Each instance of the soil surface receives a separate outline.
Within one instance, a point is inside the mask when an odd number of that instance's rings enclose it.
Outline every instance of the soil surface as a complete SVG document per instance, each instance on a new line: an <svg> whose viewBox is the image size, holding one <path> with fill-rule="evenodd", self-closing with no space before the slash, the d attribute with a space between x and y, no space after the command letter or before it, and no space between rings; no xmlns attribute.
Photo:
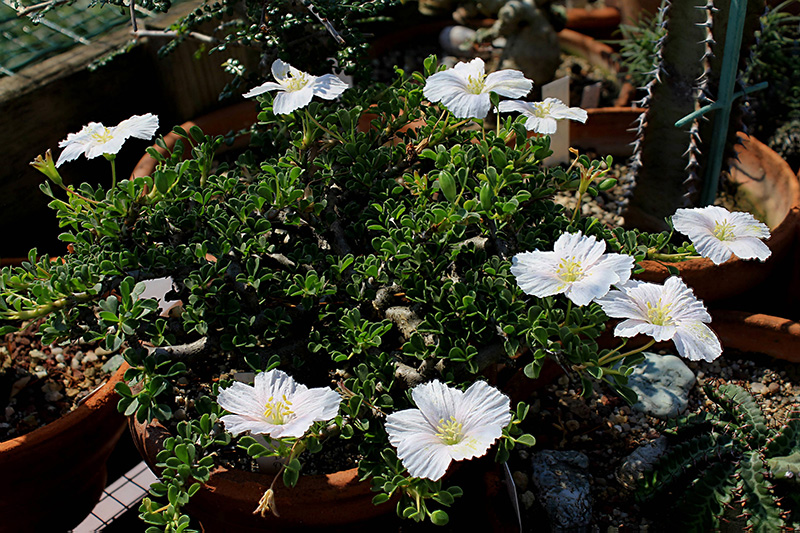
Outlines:
<svg viewBox="0 0 800 533"><path fill-rule="evenodd" d="M116 357L95 345L77 344L65 344L57 346L43 346L37 333L38 323L32 323L18 332L6 335L0 348L0 419L0 442L18 437L45 425L72 411L95 390L99 389L122 363L121 355Z"/></svg>

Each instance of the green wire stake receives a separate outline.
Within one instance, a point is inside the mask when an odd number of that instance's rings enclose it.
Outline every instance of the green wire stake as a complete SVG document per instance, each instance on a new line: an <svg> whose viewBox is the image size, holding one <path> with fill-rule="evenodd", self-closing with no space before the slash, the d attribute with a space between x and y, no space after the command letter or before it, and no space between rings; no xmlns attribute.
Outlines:
<svg viewBox="0 0 800 533"><path fill-rule="evenodd" d="M743 35L747 4L747 0L731 0L722 66L721 69L717 102L722 102L715 117L709 155L709 160L700 200L702 206L712 204L717 194L720 173L722 168L724 147L727 136L734 93L736 75Z"/></svg>

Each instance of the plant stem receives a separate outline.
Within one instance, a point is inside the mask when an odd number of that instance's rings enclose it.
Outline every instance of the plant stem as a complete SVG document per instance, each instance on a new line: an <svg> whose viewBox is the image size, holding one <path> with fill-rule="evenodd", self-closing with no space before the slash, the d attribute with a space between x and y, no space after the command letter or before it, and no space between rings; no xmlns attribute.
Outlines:
<svg viewBox="0 0 800 533"><path fill-rule="evenodd" d="M339 134L335 133L321 125L308 111L308 108L304 109L306 115L316 126L336 139L343 144L346 144L346 142Z"/></svg>
<svg viewBox="0 0 800 533"><path fill-rule="evenodd" d="M651 339L648 343L640 347L624 353L618 354L612 357L609 357L615 352L619 350L619 348L613 352L607 354L598 360L598 366L603 366L607 364L641 352L645 350L654 344L655 344L655 339Z"/></svg>
<svg viewBox="0 0 800 533"><path fill-rule="evenodd" d="M115 188L116 182L115 158L113 158L109 160L111 165L112 179L111 187L112 191Z"/></svg>

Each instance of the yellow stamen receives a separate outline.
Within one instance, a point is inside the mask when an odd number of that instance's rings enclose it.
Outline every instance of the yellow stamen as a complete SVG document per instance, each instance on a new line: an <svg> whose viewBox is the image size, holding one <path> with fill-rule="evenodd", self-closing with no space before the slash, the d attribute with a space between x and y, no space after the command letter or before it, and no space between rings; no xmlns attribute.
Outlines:
<svg viewBox="0 0 800 533"><path fill-rule="evenodd" d="M104 126L102 132L96 131L91 134L93 140L98 143L105 143L109 142L113 139L113 135L110 129Z"/></svg>
<svg viewBox="0 0 800 533"><path fill-rule="evenodd" d="M294 413L291 409L292 403L283 395L282 399L275 400L273 397L270 397L266 405L264 416L269 423L276 425L282 425L288 422L294 415Z"/></svg>
<svg viewBox="0 0 800 533"><path fill-rule="evenodd" d="M671 310L671 304L662 304L660 297L658 303L654 306L649 302L646 303L647 309L647 318L652 324L660 326L670 325L672 323Z"/></svg>
<svg viewBox="0 0 800 533"><path fill-rule="evenodd" d="M735 226L727 221L718 222L716 221L712 232L715 237L721 241L733 241L736 237L734 232Z"/></svg>
<svg viewBox="0 0 800 533"><path fill-rule="evenodd" d="M539 102L534 104L534 115L539 118L545 118L550 116L551 112L552 102Z"/></svg>
<svg viewBox="0 0 800 533"><path fill-rule="evenodd" d="M479 74L476 76L467 76L467 92L474 94L481 94L484 88L484 84L485 74Z"/></svg>
<svg viewBox="0 0 800 533"><path fill-rule="evenodd" d="M296 91L301 89L307 85L309 80L307 74L302 72L290 72L289 77L285 82L285 85L289 91Z"/></svg>
<svg viewBox="0 0 800 533"><path fill-rule="evenodd" d="M452 415L449 420L440 419L438 426L436 427L437 433L434 435L439 438L447 445L451 445L458 444L464 438L463 431L463 425L454 418Z"/></svg>
<svg viewBox="0 0 800 533"><path fill-rule="evenodd" d="M556 270L556 274L565 285L583 279L585 276L581 263L573 258L562 258Z"/></svg>

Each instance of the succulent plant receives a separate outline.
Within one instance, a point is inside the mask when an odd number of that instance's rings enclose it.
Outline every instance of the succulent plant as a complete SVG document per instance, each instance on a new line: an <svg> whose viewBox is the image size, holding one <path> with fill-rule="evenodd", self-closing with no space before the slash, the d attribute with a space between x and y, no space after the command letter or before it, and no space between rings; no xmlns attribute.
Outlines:
<svg viewBox="0 0 800 533"><path fill-rule="evenodd" d="M707 193L700 198L703 187L710 188L715 195L719 164L731 153L737 128L728 128L726 122L736 73L739 69L739 48L736 42L725 42L729 39L743 38L744 47L749 45L764 7L764 1L749 1L743 9L741 0L699 0L673 1L665 0L658 17L663 20L665 33L656 46L657 63L653 78L646 87L647 94L641 104L646 110L638 120L638 129L631 166L637 177L637 183L626 214L626 224L646 230L665 230L664 218L672 214L676 208L693 206L699 201L708 205ZM697 116L683 127L675 127L676 122L696 111L702 106L717 100L723 103L712 115L713 123ZM729 14L732 10L736 16L730 19L739 23L728 35ZM733 109L734 124L738 120L739 112Z"/></svg>
<svg viewBox="0 0 800 533"><path fill-rule="evenodd" d="M777 429L769 428L765 416L751 394L740 386L728 383L720 386L704 385L704 391L713 404L709 409L674 420L665 432L671 443L666 452L655 461L639 482L637 497L644 501L655 501L664 510L666 498L670 500L669 512L677 514L681 523L676 528L681 531L717 531L722 523L737 517L745 522L747 529L758 532L775 532L797 523L796 504L781 499L784 494L797 491L797 478L800 466L800 411L796 406L788 415L786 423Z"/></svg>
<svg viewBox="0 0 800 533"><path fill-rule="evenodd" d="M769 87L764 91L756 93L748 98L748 106L744 122L753 135L764 141L795 169L800 163L800 24L800 16L796 15L800 0L788 0L766 12L760 19L760 28L756 33L757 44L753 46L742 77L746 85L769 79Z"/></svg>

